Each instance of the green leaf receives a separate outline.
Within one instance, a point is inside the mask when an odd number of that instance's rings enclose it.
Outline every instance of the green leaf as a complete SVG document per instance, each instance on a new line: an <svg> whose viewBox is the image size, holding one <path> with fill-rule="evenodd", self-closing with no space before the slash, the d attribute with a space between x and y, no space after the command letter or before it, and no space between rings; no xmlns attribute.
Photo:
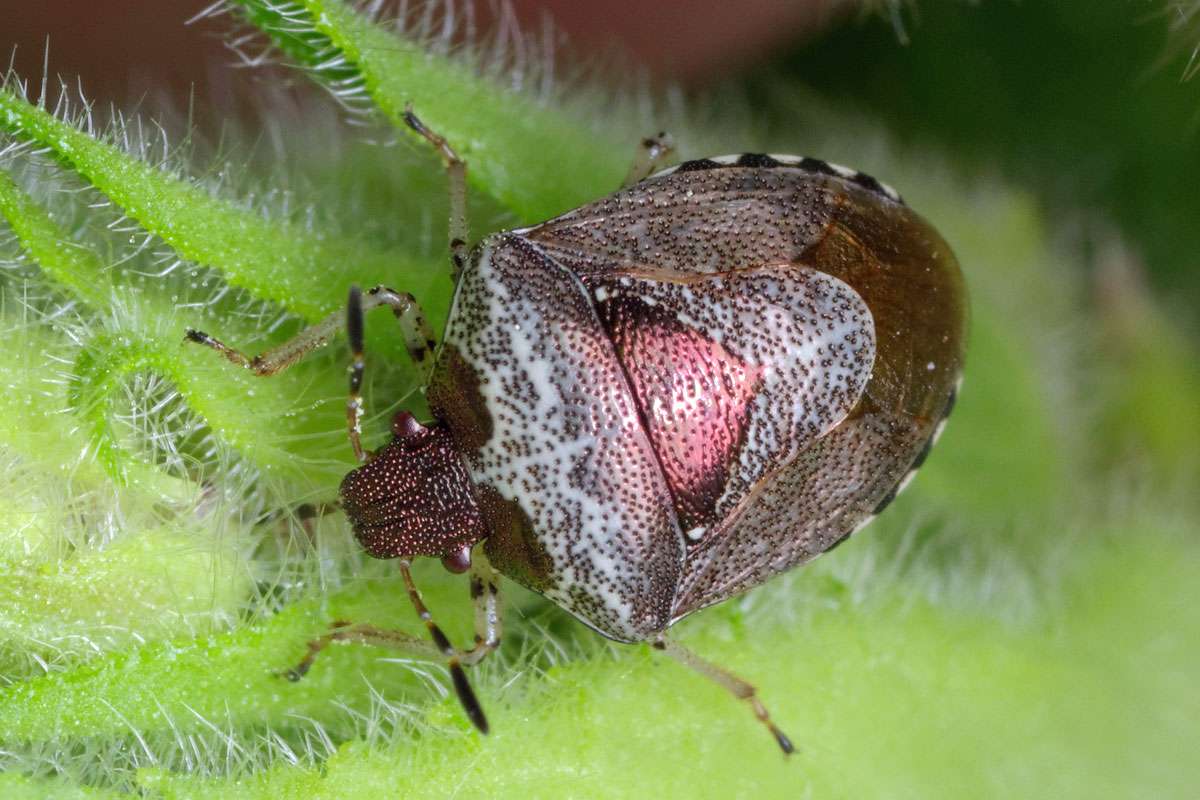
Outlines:
<svg viewBox="0 0 1200 800"><path fill-rule="evenodd" d="M130 286L106 267L95 253L70 239L41 207L19 189L8 174L0 170L0 211L9 222L21 245L56 284L93 307L118 309L124 319L117 331L95 331L72 358L73 370L64 404L84 422L87 433L84 440L94 457L111 475L123 481L135 460L111 422L117 406L124 401L123 387L130 376L149 371L169 379L194 413L203 418L222 442L261 469L288 480L306 481L323 470L313 469L312 458L330 459L330 441L317 448L310 437L314 431L305 407L340 392L340 376L328 369L314 382L314 375L301 372L280 376L273 391L258 391L257 379L220 361L208 352L181 344L186 323L162 285ZM272 436L263 436L263 420L272 420ZM332 461L327 479L345 470ZM230 332L248 329L230 324Z"/></svg>
<svg viewBox="0 0 1200 800"><path fill-rule="evenodd" d="M438 271L425 263L412 263L399 253L376 251L358 241L326 236L283 223L271 221L208 194L200 187L132 157L111 144L92 137L26 101L11 88L0 88L0 129L51 149L57 158L118 204L130 216L174 248L183 258L218 269L232 285L248 289L261 299L274 301L313 322L340 306L345 287L356 281L371 284L384 275L392 276L424 303L438 284ZM336 293L329 293L331 283L340 287Z"/></svg>
<svg viewBox="0 0 1200 800"><path fill-rule="evenodd" d="M341 0L309 0L283 8L256 0L235 0L251 21L262 26L287 55L314 69L321 63L333 63L329 80L344 89L358 81L380 112L397 127L412 134L403 121L404 106L411 102L424 123L444 137L469 164L468 175L472 185L494 196L526 223L539 222L617 188L634 155L636 137L585 124L560 108L531 99L527 93L507 91L479 74L482 67L432 54L418 43L388 31L361 16ZM422 148L429 145L412 133Z"/></svg>
<svg viewBox="0 0 1200 800"><path fill-rule="evenodd" d="M887 175L947 235L967 271L976 320L961 406L915 486L872 527L816 563L696 616L673 632L700 653L752 680L801 753L785 760L744 703L646 648L608 646L563 612L508 585L505 647L471 674L494 731L486 738L469 727L442 670L401 653L337 645L322 652L311 672L297 684L278 679L337 618L422 632L387 564L364 563L342 520L331 516L296 525L288 501L330 499L345 468L343 363L335 354L260 381L178 338L200 318L215 334L276 342L291 331L238 317L236 305L179 308L209 299L224 288L198 268L187 275L139 277L119 234L71 229L98 189L187 259L223 272L252 301L273 301L310 319L339 304L347 278L384 269L399 289L427 287L435 308L449 291L434 253L442 252L426 216L444 216L445 185L431 153L425 173L398 187L380 185L395 151L298 151L320 166L318 194L304 199L328 212L328 223L281 223L137 159L10 94L2 96L0 128L49 150L92 189L47 197L33 177L0 173L0 210L15 235L0 241L0 794L109 797L643 796L1187 796L1200 779L1188 748L1200 735L1192 678L1200 668L1192 510L1150 493L1128 500L1127 485L1094 468L1096 419L1178 414L1195 353L1187 344L1161 349L1149 369L1114 368L1114 377L1153 376L1154 391L1135 391L1134 403L1089 393L1095 360L1069 335L1096 322L1073 277L1079 260L1060 253L1037 205L1011 187L973 181L967 187L944 179L951 168L897 155ZM561 94L545 102L493 86L484 67L436 55L333 2L243 5L297 62L357 86L394 122L410 97L428 122L469 155L475 186L500 201L485 205L484 225L536 219L611 190L629 156L562 107ZM446 577L438 563L419 563L416 577L436 618L454 642L470 642L472 616L464 580ZM846 163L866 164L881 138L869 123L816 115L824 134ZM401 263L382 249L333 232L406 226L410 239L437 241ZM711 109L704 131L675 131L681 140L737 141L746 115ZM346 181L378 183L343 209L335 199ZM404 384L385 371L378 406L403 396ZM1167 443L1171 423L1125 422ZM363 252L364 263L328 269L328 258ZM796 125L780 124L787 137L771 149L797 150Z"/></svg>
<svg viewBox="0 0 1200 800"><path fill-rule="evenodd" d="M112 286L105 271L100 266L94 254L72 243L45 212L29 196L22 192L9 174L0 168L0 214L6 219L27 251L40 262L47 276L78 298L94 307L103 307L111 300Z"/></svg>

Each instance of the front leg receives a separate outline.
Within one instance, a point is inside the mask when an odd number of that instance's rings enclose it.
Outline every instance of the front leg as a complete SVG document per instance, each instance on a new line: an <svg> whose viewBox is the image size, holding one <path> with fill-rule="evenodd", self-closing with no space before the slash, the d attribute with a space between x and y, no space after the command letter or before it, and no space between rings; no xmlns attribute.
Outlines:
<svg viewBox="0 0 1200 800"><path fill-rule="evenodd" d="M407 353L413 362L420 367L424 379L426 382L433 369L437 341L424 313L411 293L395 291L380 284L369 290L363 300L363 312L382 305L386 305L391 308L400 328Z"/></svg>
<svg viewBox="0 0 1200 800"><path fill-rule="evenodd" d="M357 287L351 287L346 311L333 313L320 322L306 328L284 343L255 356L249 356L206 333L192 329L187 330L185 340L212 348L232 362L252 371L255 375L264 377L276 374L299 362L304 356L325 345L344 327L347 331L351 353L347 418L348 436L357 459L361 462L368 458L360 443L363 404L360 391L365 367L364 354L364 312L383 306L390 307L399 324L407 352L422 374L422 384L427 381L434 365L436 340L423 312L413 295L378 285L364 295Z"/></svg>
<svg viewBox="0 0 1200 800"><path fill-rule="evenodd" d="M307 643L307 652L303 659L292 668L281 674L291 682L298 681L309 672L320 652L334 642L350 642L396 650L432 661L440 660L441 654L437 648L425 640L403 631L377 628L371 625L357 624L344 620L336 620L331 624L329 632Z"/></svg>
<svg viewBox="0 0 1200 800"><path fill-rule="evenodd" d="M321 321L306 328L284 343L254 356L250 356L206 333L195 329L187 329L184 340L212 348L234 363L252 371L258 376L270 376L286 370L308 354L327 344L336 333L355 324L353 317L385 305L391 308L400 326L407 352L414 362L422 368L426 375L431 370L436 339L419 304L411 294L394 290L378 284L364 295L356 288L352 286L350 304L358 303L360 309L334 312ZM359 300L353 299L357 292Z"/></svg>
<svg viewBox="0 0 1200 800"><path fill-rule="evenodd" d="M499 590L499 575L481 554L464 553L459 560L450 560L447 566L454 572L458 566L467 567L460 559L469 559L471 574L470 590L475 610L475 645L466 650L455 648L432 617L413 581L408 561L401 560L399 564L410 599L418 615L427 627L432 641L423 640L404 631L385 629L343 620L335 621L328 633L309 642L307 653L297 665L283 674L288 680L297 681L309 671L320 652L334 642L350 642L397 650L422 658L446 664L461 705L474 726L483 733L488 733L488 721L462 667L476 665L499 647L501 632L501 616Z"/></svg>
<svg viewBox="0 0 1200 800"><path fill-rule="evenodd" d="M471 569L470 591L475 613L475 646L461 656L464 663L470 665L477 664L499 647L502 634L502 616L500 604L500 576L480 552L473 557Z"/></svg>

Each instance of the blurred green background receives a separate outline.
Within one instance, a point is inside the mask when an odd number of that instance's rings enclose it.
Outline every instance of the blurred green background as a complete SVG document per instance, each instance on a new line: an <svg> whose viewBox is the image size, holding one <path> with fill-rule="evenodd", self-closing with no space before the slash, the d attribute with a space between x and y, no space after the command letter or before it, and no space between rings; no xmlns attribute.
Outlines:
<svg viewBox="0 0 1200 800"><path fill-rule="evenodd" d="M1112 223L1137 250L1162 297L1169 298L1193 335L1200 292L1198 198L1193 185L1200 160L1200 84L1184 80L1200 29L1194 3L1097 3L1069 0L1031 5L1006 2L966 3L938 0L918 4L904 27L908 44L899 43L892 21L875 17L864 24L846 23L785 58L782 70L804 80L823 96L882 118L899 141L953 153L960 167L995 172L1038 193L1049 218L1070 229L1084 213Z"/></svg>
<svg viewBox="0 0 1200 800"><path fill-rule="evenodd" d="M284 55L307 68L228 69L233 13L182 27L176 15L138 0L0 8L0 28L21 45L15 62L35 105L42 75L42 39L52 37L50 70L80 75L90 114L68 80L62 124L25 100L12 78L0 98L0 795L5 797L1193 797L1200 778L1200 362L1196 178L1200 82L1186 82L1190 54L1200 44L1199 3L1019 3L936 0L834 15L826 3L547 4L576 44L547 69L537 3L519 4L512 17L442 13L408 20L405 37L347 14L335 0L239 4ZM485 739L470 730L437 666L343 646L323 655L310 675L290 685L277 677L334 618L419 629L392 569L359 554L340 516L305 522L290 511L330 497L350 461L342 430L344 366L339 346L271 382L178 346L188 326L219 332L251 351L338 307L349 282L388 282L417 293L437 322L448 301L444 182L438 164L393 124L407 98L471 163L473 235L533 221L612 190L641 136L663 127L675 134L683 157L766 149L853 165L897 187L958 252L973 299L968 368L957 411L915 484L875 524L821 560L680 624L677 636L752 681L801 752L785 761L743 707L645 647L616 647L510 584L504 651L473 674L494 728ZM379 443L398 404L421 410L422 401L388 324L370 320L369 444ZM470 609L462 580L423 564L417 580L458 642L470 637ZM579 59L594 65L580 78L568 68Z"/></svg>

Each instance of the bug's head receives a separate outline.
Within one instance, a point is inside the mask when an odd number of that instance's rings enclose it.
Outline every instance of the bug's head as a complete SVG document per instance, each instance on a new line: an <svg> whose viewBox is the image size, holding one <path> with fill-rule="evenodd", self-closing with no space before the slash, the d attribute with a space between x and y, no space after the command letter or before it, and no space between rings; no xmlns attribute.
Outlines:
<svg viewBox="0 0 1200 800"><path fill-rule="evenodd" d="M359 541L370 555L379 558L439 557L450 571L462 572L470 565L470 549L486 536L469 475L449 433L442 424L424 427L408 412L400 411L392 421L393 439L362 466L348 473L340 487L341 503Z"/></svg>

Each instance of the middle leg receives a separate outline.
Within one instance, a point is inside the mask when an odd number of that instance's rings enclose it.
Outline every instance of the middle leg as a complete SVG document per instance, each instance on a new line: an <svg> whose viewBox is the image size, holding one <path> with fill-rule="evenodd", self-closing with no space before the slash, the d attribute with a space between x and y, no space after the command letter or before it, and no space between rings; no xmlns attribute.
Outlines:
<svg viewBox="0 0 1200 800"><path fill-rule="evenodd" d="M404 112L404 120L407 125L436 149L445 165L449 186L450 211L448 224L449 244L453 269L453 279L457 280L465 266L468 253L467 242L469 232L466 183L467 165L444 137L427 127L414 112L412 104L407 103Z"/></svg>

